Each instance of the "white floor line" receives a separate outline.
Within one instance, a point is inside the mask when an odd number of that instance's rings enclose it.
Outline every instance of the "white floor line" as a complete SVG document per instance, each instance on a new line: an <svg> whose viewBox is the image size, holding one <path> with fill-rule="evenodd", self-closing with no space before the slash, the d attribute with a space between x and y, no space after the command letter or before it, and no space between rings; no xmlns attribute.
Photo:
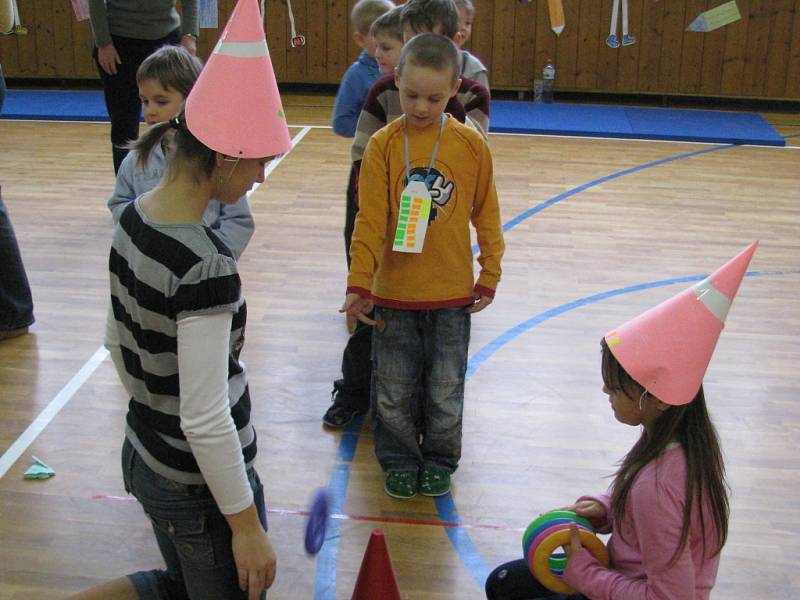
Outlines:
<svg viewBox="0 0 800 600"><path fill-rule="evenodd" d="M45 428L55 417L108 355L108 351L102 345L64 387L59 392L29 426L0 458L0 478L2 478L13 465L22 455Z"/></svg>
<svg viewBox="0 0 800 600"><path fill-rule="evenodd" d="M565 139L575 139L598 140L636 142L653 142L675 144L720 145L725 145L725 143L713 142L704 142L673 140L664 140L640 138L622 138L591 136L579 136L548 134L530 134L522 133L490 132L489 135L494 136L543 137ZM773 149L798 149L800 146L794 146L790 145L782 146L775 146L755 144L743 144L742 147L749 147ZM61 123L74 123L75 121L38 120L16 119L4 119L4 121L14 122ZM300 127L304 130L309 129L332 129L331 125L310 125L290 124L289 127ZM95 122L108 124L108 122L98 121L88 121L80 123L90 123ZM302 136L306 134L301 131Z"/></svg>
<svg viewBox="0 0 800 600"><path fill-rule="evenodd" d="M100 346L92 356L50 402L45 408L0 458L0 480L29 447L38 436L63 408L109 354L105 347ZM272 161L265 167L264 178L266 179L291 151L290 149L287 153ZM292 150L313 127L305 126L292 140ZM256 184L247 196L260 185Z"/></svg>

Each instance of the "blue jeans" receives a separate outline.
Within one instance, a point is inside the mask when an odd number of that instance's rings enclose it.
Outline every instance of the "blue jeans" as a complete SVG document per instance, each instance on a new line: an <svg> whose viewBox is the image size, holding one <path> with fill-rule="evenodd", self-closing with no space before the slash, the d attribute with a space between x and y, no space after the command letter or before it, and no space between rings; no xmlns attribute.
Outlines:
<svg viewBox="0 0 800 600"><path fill-rule="evenodd" d="M24 328L34 323L32 296L12 224L6 208L2 200L2 191L0 188L0 331L7 331Z"/></svg>
<svg viewBox="0 0 800 600"><path fill-rule="evenodd" d="M452 472L457 468L461 452L464 382L467 365L470 330L470 315L462 307L430 310L404 310L375 307L375 317L380 323L373 328L371 401L375 420L374 442L376 455L383 469L417 470L423 466L440 466ZM421 400L418 390L421 386L423 392Z"/></svg>
<svg viewBox="0 0 800 600"><path fill-rule="evenodd" d="M185 485L160 476L147 466L126 438L122 451L123 478L126 490L137 498L151 522L159 548L166 565L166 570L143 571L128 575L141 599L175 599L208 600L247 599L247 593L240 590L231 545L231 530L206 485ZM260 521L266 531L267 525L263 487L255 470L250 468L248 475Z"/></svg>

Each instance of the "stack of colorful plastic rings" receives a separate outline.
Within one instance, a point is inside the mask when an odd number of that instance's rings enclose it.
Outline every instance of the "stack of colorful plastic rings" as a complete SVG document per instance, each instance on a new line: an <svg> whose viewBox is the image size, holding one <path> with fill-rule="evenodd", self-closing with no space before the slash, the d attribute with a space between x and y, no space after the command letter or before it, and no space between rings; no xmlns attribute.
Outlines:
<svg viewBox="0 0 800 600"><path fill-rule="evenodd" d="M588 549L601 563L608 566L608 553L603 543L595 534L594 529L588 520L570 511L554 511L545 514L532 521L524 533L522 541L523 553L533 574L538 581L552 591L563 594L573 594L577 592L561 579L568 558L562 553L554 553L555 550L570 543L570 524L574 522L578 527L582 545Z"/></svg>

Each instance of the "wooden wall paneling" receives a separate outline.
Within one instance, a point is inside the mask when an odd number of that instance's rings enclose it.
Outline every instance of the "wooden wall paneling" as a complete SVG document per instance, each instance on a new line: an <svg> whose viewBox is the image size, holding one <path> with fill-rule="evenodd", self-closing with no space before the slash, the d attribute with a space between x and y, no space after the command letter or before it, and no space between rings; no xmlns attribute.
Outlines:
<svg viewBox="0 0 800 600"><path fill-rule="evenodd" d="M537 11L536 24L536 51L534 67L534 71L535 79L541 79L543 68L548 60L557 61L556 51L557 37L551 29L550 24L547 2L543 0L536 0ZM558 65L555 61L556 71L556 79L555 84L557 89L560 83L558 77Z"/></svg>
<svg viewBox="0 0 800 600"><path fill-rule="evenodd" d="M654 92L661 91L659 75L659 66L663 31L664 9L664 2L652 2L646 1L643 7L641 27L640 29L641 37L638 41L640 45L638 71L638 87L640 91Z"/></svg>
<svg viewBox="0 0 800 600"><path fill-rule="evenodd" d="M35 9L33 27L29 27L29 34L35 28L35 41L36 71L37 77L54 78L57 74L54 27L55 11L53 0L37 0L33 5Z"/></svg>
<svg viewBox="0 0 800 600"><path fill-rule="evenodd" d="M17 36L11 35L0 35L0 62L3 66L3 71L6 78L14 74L19 72L18 49Z"/></svg>
<svg viewBox="0 0 800 600"><path fill-rule="evenodd" d="M703 43L702 69L699 92L703 95L707 95L711 96L720 94L724 59L724 54L726 45L727 27L723 27L714 31L704 34ZM709 6L714 6L712 1Z"/></svg>
<svg viewBox="0 0 800 600"><path fill-rule="evenodd" d="M576 80L579 19L579 6L580 0L563 0L565 19L565 28L557 38L555 63L556 71L556 82L561 89L574 89Z"/></svg>
<svg viewBox="0 0 800 600"><path fill-rule="evenodd" d="M684 3L664 2L663 36L661 45L660 68L659 67L661 89L678 91L679 87L681 64L680 60L685 29L687 25L685 15L685 7Z"/></svg>
<svg viewBox="0 0 800 600"><path fill-rule="evenodd" d="M732 95L742 95L743 81L747 40L750 16L750 0L736 0L742 17L737 21L726 26L726 36L721 88L723 94Z"/></svg>
<svg viewBox="0 0 800 600"><path fill-rule="evenodd" d="M770 30L770 8L775 0L750 0L750 21L748 29L742 92L747 96L759 96L763 93L766 79L766 60Z"/></svg>
<svg viewBox="0 0 800 600"><path fill-rule="evenodd" d="M685 32L686 27L698 14L718 4L717 0L630 0L630 33L638 38L635 45L611 50L605 43L609 28L612 0L564 0L566 27L560 38L551 31L546 0L479 0L471 41L466 46L489 67L491 85L501 89L529 90L549 57L556 63L556 88L627 93L678 93L720 96L800 99L800 0L737 0L742 19L710 33ZM292 49L286 0L268 0L265 22L272 60L279 82L336 83L360 51L352 41L348 14L356 0L295 0L297 30L307 38L307 47ZM29 29L28 35L0 37L0 56L7 78L98 79L92 55L93 44L89 21L76 22L69 0L21 1L22 21ZM237 0L219 0L219 28L202 30L197 53L206 60Z"/></svg>
<svg viewBox="0 0 800 600"><path fill-rule="evenodd" d="M483 64L488 67L490 81L493 86L496 81L492 67L493 55L494 21L494 9L492 0L479 0L474 2L475 10L475 18L473 24L472 34L468 44L473 54L480 59ZM535 6L538 2L532 3L532 10L536 10Z"/></svg>
<svg viewBox="0 0 800 600"><path fill-rule="evenodd" d="M99 79L97 68L92 55L94 46L93 37L90 20L79 21L75 20L74 13L71 18L71 47L72 61L74 70L72 75L80 78ZM71 12L71 5L67 10Z"/></svg>
<svg viewBox="0 0 800 600"><path fill-rule="evenodd" d="M343 75L349 65L347 58L347 41L349 16L348 9L349 5L347 0L327 0L327 62L326 66L327 74L327 80L333 82L340 82Z"/></svg>
<svg viewBox="0 0 800 600"><path fill-rule="evenodd" d="M27 35L19 35L15 36L17 43L18 65L19 72L29 77L35 77L37 73L36 46L35 7L33 2L20 2L18 7L20 12L20 20L22 24L27 27L28 31Z"/></svg>
<svg viewBox="0 0 800 600"><path fill-rule="evenodd" d="M76 71L72 49L73 47L73 38L72 25L75 20L73 11L69 2L58 0L53 7L53 36L55 55L55 67L56 73L60 76L65 76Z"/></svg>
<svg viewBox="0 0 800 600"><path fill-rule="evenodd" d="M611 48L606 44L606 40L609 34L609 27L612 11L613 0L601 0L600 35L601 41L598 46L597 75L597 83L598 89L605 90L614 90L617 86L617 77L619 50Z"/></svg>
<svg viewBox="0 0 800 600"><path fill-rule="evenodd" d="M686 26L707 8L708 4L707 0L686 0L686 6L682 49L680 57L680 75L679 92L693 94L699 93L702 71L703 49L705 33L686 31Z"/></svg>
<svg viewBox="0 0 800 600"><path fill-rule="evenodd" d="M637 40L635 44L628 46L621 46L616 50L619 54L617 90L624 92L633 91L637 89L638 74L638 64L640 48L642 12L642 0L629 0L629 34L635 36ZM622 31L621 24L618 31L620 43L622 39Z"/></svg>
<svg viewBox="0 0 800 600"><path fill-rule="evenodd" d="M307 46L307 75L312 81L321 82L328 82L327 71L327 22L328 18L327 11L327 0L309 0L309 10L305 34Z"/></svg>
<svg viewBox="0 0 800 600"><path fill-rule="evenodd" d="M787 77L787 67L789 60L795 13L794 0L775 0L777 5L771 20L769 42L766 61L766 78L763 95L773 98L780 98L785 96ZM792 76L800 79L800 71L793 71Z"/></svg>
<svg viewBox="0 0 800 600"><path fill-rule="evenodd" d="M286 82L302 82L308 80L307 65L307 57L309 50L308 46L291 47L291 30L288 15L288 6L287 9L287 16L284 22L284 29L286 33L286 41L284 46L286 54ZM308 23L307 14L308 0L303 0L299 1L295 0L292 4L296 31L299 34L307 35Z"/></svg>
<svg viewBox="0 0 800 600"><path fill-rule="evenodd" d="M348 57L347 64L350 64L356 60L360 52L360 48L354 43L353 36L354 30L349 16L357 0L350 0L347 10L347 35L346 39L347 57Z"/></svg>
<svg viewBox="0 0 800 600"><path fill-rule="evenodd" d="M787 76L785 95L790 98L800 98L800 66L800 0L795 0L792 40L787 68L788 78Z"/></svg>
<svg viewBox="0 0 800 600"><path fill-rule="evenodd" d="M603 39L602 34L604 29L601 25L601 5L595 0L581 0L580 9L580 17L578 25L578 37L577 60L575 87L582 90L592 90L596 88L597 82L598 48Z"/></svg>
<svg viewBox="0 0 800 600"><path fill-rule="evenodd" d="M514 39L512 80L515 87L520 87L528 90L532 90L535 71L535 64L536 22L537 14L535 4L529 3L513 2L515 8L514 27Z"/></svg>
<svg viewBox="0 0 800 600"><path fill-rule="evenodd" d="M271 58L276 77L279 83L288 80L287 71L287 58L288 32L288 14L286 5L284 0L273 0L266 3L265 9L266 15L266 27L267 39Z"/></svg>
<svg viewBox="0 0 800 600"><path fill-rule="evenodd" d="M491 69L493 73L493 79L496 85L513 86L514 39L511 34L514 30L514 9L513 0L500 0L494 3L494 22L493 49Z"/></svg>

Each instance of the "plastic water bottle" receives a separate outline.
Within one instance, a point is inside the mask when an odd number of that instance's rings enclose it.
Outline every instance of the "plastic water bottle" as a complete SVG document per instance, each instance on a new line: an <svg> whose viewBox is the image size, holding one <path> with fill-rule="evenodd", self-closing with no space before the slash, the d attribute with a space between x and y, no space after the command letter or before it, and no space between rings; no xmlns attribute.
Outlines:
<svg viewBox="0 0 800 600"><path fill-rule="evenodd" d="M545 64L542 71L543 79L542 100L546 103L553 103L553 93L555 77L555 67L552 60L548 59Z"/></svg>

